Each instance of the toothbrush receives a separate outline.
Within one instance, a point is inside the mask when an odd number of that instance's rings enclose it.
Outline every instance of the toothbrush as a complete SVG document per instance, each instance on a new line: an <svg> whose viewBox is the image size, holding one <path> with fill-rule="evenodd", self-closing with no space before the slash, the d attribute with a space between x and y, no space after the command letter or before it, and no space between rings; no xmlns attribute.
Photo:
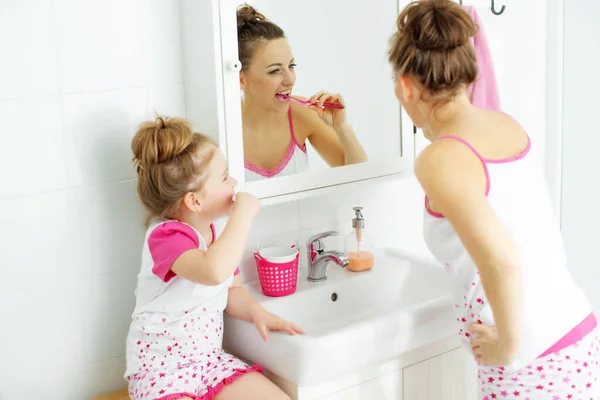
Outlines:
<svg viewBox="0 0 600 400"><path fill-rule="evenodd" d="M288 98L302 105L309 105L325 107L326 108L343 109L346 107L345 106L341 104L324 102L326 103L321 104L314 102L307 101L295 98L289 95L282 94L278 96L280 96L286 98Z"/></svg>

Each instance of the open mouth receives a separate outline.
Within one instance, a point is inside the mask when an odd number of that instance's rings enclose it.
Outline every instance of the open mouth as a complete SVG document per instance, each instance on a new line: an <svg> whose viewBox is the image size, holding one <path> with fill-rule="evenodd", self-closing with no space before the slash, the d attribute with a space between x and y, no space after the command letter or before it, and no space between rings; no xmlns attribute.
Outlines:
<svg viewBox="0 0 600 400"><path fill-rule="evenodd" d="M279 102L285 102L289 101L289 97L291 93L291 90L287 90L286 91L278 92L275 96Z"/></svg>

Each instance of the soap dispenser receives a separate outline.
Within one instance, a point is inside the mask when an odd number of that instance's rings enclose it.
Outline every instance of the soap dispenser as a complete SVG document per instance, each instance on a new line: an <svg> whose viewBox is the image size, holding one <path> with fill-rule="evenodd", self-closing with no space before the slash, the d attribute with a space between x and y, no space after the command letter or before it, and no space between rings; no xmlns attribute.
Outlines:
<svg viewBox="0 0 600 400"><path fill-rule="evenodd" d="M373 241L366 231L365 228L365 220L361 212L364 207L354 207L355 214L355 218L352 219L352 226L353 230L349 233L345 239L344 248L350 262L346 269L356 272L369 270L374 266Z"/></svg>

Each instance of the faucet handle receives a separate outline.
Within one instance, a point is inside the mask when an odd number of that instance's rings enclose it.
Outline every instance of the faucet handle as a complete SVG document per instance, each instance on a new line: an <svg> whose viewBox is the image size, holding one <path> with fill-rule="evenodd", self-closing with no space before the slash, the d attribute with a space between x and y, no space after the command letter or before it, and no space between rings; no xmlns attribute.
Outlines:
<svg viewBox="0 0 600 400"><path fill-rule="evenodd" d="M313 250L317 252L324 250L324 246L321 240L327 237L339 235L339 232L335 231L326 231L314 235L309 238L307 242L307 247L309 250Z"/></svg>

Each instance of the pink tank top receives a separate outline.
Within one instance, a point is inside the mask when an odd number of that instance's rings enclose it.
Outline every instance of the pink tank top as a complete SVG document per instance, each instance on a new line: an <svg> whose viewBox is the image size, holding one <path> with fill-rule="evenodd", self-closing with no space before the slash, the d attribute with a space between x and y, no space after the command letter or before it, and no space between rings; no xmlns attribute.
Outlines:
<svg viewBox="0 0 600 400"><path fill-rule="evenodd" d="M300 145L296 139L294 132L291 107L288 110L288 116L291 140L287 150L281 162L275 167L271 169L264 168L248 161L244 162L246 171L245 175L246 181L252 181L279 176L283 176L296 174L308 171L308 158L305 146Z"/></svg>

